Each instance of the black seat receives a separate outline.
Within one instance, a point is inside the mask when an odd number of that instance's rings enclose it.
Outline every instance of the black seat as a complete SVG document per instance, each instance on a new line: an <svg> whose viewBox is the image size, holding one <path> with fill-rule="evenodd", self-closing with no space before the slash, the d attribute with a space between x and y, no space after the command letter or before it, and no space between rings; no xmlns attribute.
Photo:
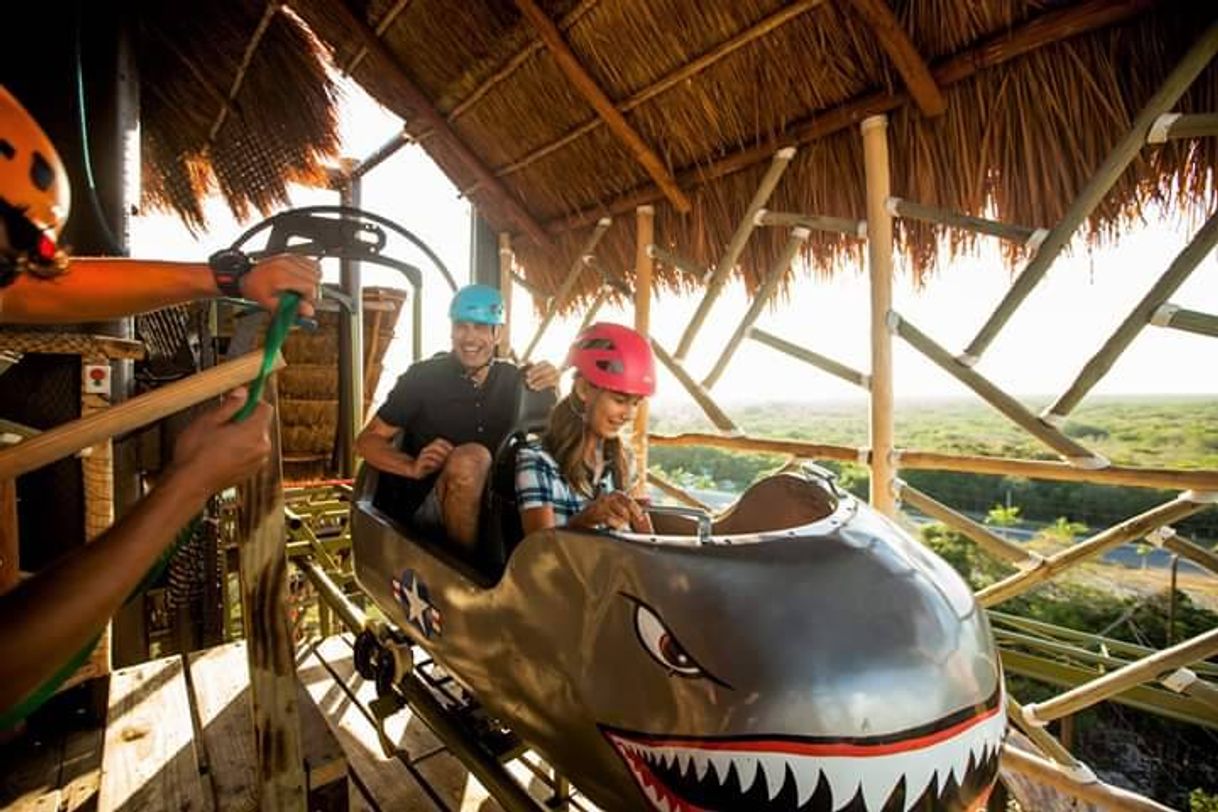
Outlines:
<svg viewBox="0 0 1218 812"><path fill-rule="evenodd" d="M513 549L524 536L516 501L515 478L517 448L532 434L542 431L548 423L549 416L557 401L557 395L554 389L532 391L521 382L518 388L515 414L510 430L493 455L492 466L482 501L478 558L480 566L498 576L502 571Z"/></svg>

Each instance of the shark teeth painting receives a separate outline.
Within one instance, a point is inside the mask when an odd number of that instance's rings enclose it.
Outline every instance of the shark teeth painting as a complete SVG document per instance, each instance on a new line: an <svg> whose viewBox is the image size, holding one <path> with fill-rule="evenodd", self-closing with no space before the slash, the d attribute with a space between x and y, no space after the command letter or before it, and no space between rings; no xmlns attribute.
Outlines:
<svg viewBox="0 0 1218 812"><path fill-rule="evenodd" d="M922 729L860 739L732 737L720 738L663 737L606 728L602 731L627 765L641 792L657 812L719 812L727 810L749 810L753 812L907 812L930 809L969 812L983 808L996 773L1006 725L999 692L982 709L970 709Z"/></svg>

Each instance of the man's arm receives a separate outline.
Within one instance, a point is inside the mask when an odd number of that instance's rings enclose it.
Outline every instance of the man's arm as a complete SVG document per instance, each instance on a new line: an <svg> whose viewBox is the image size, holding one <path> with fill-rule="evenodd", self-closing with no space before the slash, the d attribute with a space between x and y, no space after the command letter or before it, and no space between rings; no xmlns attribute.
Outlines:
<svg viewBox="0 0 1218 812"><path fill-rule="evenodd" d="M0 711L10 708L29 694L87 644L116 612L182 527L200 510L211 493L246 479L264 463L270 450L268 429L273 410L261 403L246 421L236 425L228 422L246 400L244 394L230 393L220 407L196 419L175 445L174 462L148 497L137 503L130 513L91 543L79 548L0 597Z"/></svg>
<svg viewBox="0 0 1218 812"><path fill-rule="evenodd" d="M21 274L3 293L2 320L13 323L45 323L99 321L132 315L178 304L220 295L210 268L206 263L186 263L120 258L98 258L74 257L63 275L46 279ZM321 276L317 262L308 258L287 254L268 258L257 263L239 282L243 295L269 310L276 308L280 292L293 291L302 295L301 316L312 316Z"/></svg>
<svg viewBox="0 0 1218 812"><path fill-rule="evenodd" d="M366 462L379 470L410 478L415 478L415 458L397 449L394 442L401 429L384 421L378 416L374 416L357 437L356 442L356 451Z"/></svg>

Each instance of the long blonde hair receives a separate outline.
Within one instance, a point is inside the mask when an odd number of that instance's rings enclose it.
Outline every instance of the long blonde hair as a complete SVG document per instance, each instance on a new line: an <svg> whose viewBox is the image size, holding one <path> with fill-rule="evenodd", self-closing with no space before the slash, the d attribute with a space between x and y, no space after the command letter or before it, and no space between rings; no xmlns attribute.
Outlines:
<svg viewBox="0 0 1218 812"><path fill-rule="evenodd" d="M556 405L551 414L547 429L542 439L545 449L556 461L563 477L573 490L589 498L596 496L593 480L583 457L583 447L585 432L589 430L586 423L587 404L580 398L573 385L571 392ZM614 486L619 490L628 491L633 487L633 472L625 445L618 436L604 441L603 450L604 463L612 473Z"/></svg>

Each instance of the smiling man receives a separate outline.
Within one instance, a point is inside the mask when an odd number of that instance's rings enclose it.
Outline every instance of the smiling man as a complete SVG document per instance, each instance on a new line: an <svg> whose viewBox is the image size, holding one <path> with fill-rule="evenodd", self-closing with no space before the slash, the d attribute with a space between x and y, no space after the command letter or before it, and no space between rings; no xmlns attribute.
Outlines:
<svg viewBox="0 0 1218 812"><path fill-rule="evenodd" d="M372 467L404 478L388 489L393 503L384 505L397 517L405 518L422 529L439 530L470 551L478 538L479 501L490 470L493 453L511 429L520 377L533 390L556 387L559 371L544 361L522 368L495 357L494 352L504 320L504 304L499 290L483 285L469 285L458 291L450 307L452 350L413 364L398 380L387 399L357 439L357 451Z"/></svg>

